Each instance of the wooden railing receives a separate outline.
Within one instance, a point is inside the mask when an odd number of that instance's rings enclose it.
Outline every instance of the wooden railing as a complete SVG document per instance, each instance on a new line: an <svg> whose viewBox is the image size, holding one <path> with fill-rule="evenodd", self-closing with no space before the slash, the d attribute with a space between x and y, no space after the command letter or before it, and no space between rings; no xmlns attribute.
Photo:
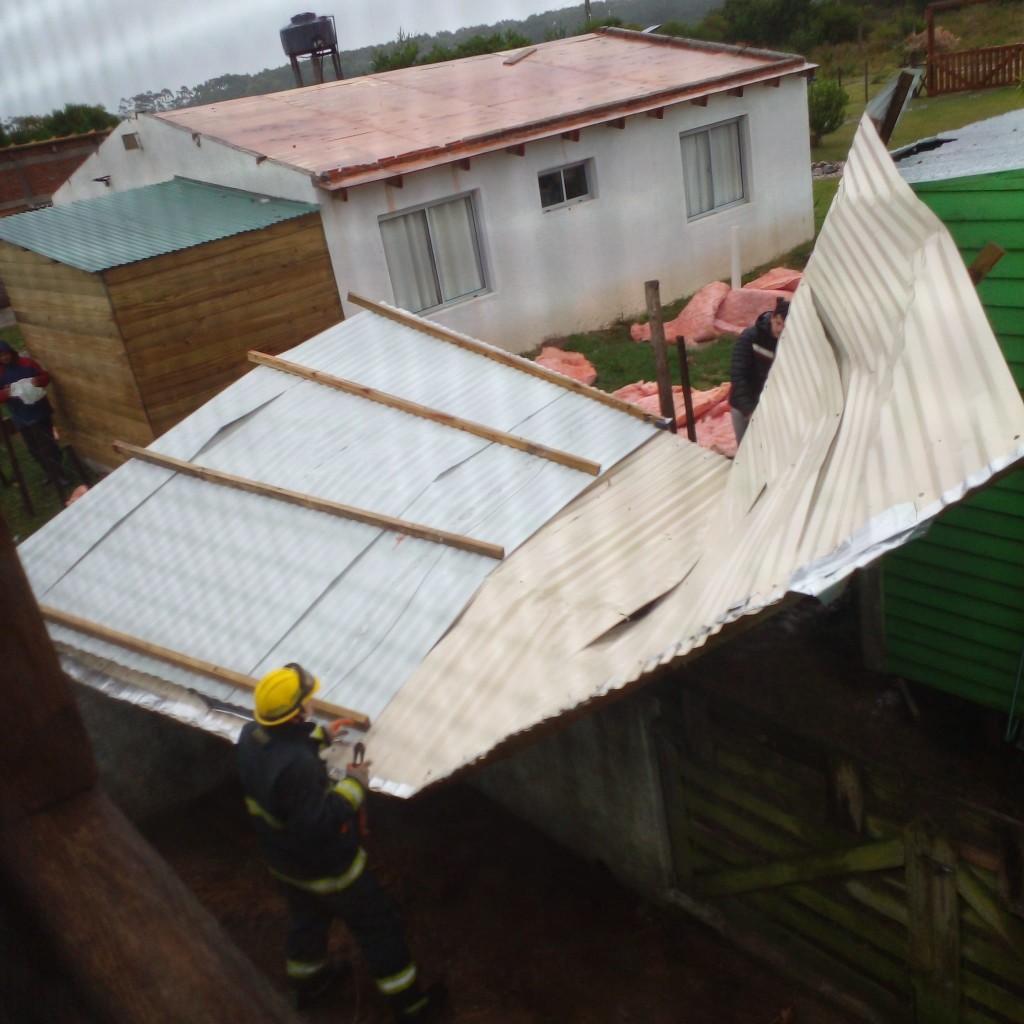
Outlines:
<svg viewBox="0 0 1024 1024"><path fill-rule="evenodd" d="M947 53L935 54L928 59L926 81L928 94L932 96L948 93L1021 85L1024 74L1024 42L1007 45Z"/></svg>

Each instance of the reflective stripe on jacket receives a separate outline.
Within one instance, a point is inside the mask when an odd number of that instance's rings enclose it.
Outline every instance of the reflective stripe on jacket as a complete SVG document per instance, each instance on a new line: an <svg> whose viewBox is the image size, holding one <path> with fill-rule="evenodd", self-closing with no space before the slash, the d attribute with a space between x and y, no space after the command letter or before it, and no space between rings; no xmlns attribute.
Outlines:
<svg viewBox="0 0 1024 1024"><path fill-rule="evenodd" d="M336 891L359 877L365 857L358 844L358 828L348 826L353 823L365 795L358 781L350 778L333 783L319 754L323 742L312 723L292 722L267 728L253 722L244 726L236 750L239 773L249 812L271 872L282 880L313 891Z"/></svg>

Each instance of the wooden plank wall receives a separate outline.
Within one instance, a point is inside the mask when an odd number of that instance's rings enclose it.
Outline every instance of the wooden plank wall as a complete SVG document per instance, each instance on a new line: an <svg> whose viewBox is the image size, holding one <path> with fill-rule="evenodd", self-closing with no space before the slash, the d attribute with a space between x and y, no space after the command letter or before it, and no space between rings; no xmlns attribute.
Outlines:
<svg viewBox="0 0 1024 1024"><path fill-rule="evenodd" d="M1014 472L944 513L924 537L885 557L882 563L886 671L950 692L1000 711L1008 711L1024 641L1024 471ZM916 193L940 217L954 238L967 266L989 241L1007 252L978 286L979 297L1019 388L1024 396L1024 170L913 185Z"/></svg>
<svg viewBox="0 0 1024 1024"><path fill-rule="evenodd" d="M732 929L780 951L798 974L811 971L877 1014L877 1020L938 1024L1007 1024L1024 1020L1024 921L1013 909L1023 910L1020 847L1024 824L982 808L939 799L926 818L915 778L834 749L824 740L799 735L784 724L749 712L693 685L684 691L681 709L668 709L657 726L676 887L711 917L722 914Z"/></svg>
<svg viewBox="0 0 1024 1024"><path fill-rule="evenodd" d="M107 290L101 276L72 268L5 242L0 242L0 275L7 286L13 310L30 354L52 373L51 400L57 411L56 421L63 440L70 441L78 454L110 466L117 463L110 446L112 437L121 437L146 446L155 438L144 412L138 385L125 354Z"/></svg>
<svg viewBox="0 0 1024 1024"><path fill-rule="evenodd" d="M139 384L143 405L157 437L248 370L247 352L252 348L277 355L343 319L343 312L318 212L257 231L246 232L199 247L108 270L104 275L127 353Z"/></svg>

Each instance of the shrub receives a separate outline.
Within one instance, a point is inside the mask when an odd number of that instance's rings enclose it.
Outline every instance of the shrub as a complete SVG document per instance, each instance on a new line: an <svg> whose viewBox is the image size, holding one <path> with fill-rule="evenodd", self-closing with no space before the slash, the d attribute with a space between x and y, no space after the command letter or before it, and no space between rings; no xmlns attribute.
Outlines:
<svg viewBox="0 0 1024 1024"><path fill-rule="evenodd" d="M834 79L824 79L810 86L808 95L809 111L809 121L812 147L819 146L823 137L837 130L845 121L845 109L849 101L849 94Z"/></svg>

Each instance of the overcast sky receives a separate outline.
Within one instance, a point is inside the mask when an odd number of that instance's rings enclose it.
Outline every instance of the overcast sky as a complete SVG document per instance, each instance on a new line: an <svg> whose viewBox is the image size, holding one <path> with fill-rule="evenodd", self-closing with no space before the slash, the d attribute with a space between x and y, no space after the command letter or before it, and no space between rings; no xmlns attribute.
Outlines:
<svg viewBox="0 0 1024 1024"><path fill-rule="evenodd" d="M28 114L45 114L70 102L99 103L115 114L121 99L149 91L195 85L225 73L252 73L287 63L278 34L294 14L310 9L296 0L139 0L0 0L0 119ZM317 15L335 15L340 50L390 42L402 28L408 34L453 30L464 26L489 24L574 5L580 0L326 0L326 9L312 8Z"/></svg>

